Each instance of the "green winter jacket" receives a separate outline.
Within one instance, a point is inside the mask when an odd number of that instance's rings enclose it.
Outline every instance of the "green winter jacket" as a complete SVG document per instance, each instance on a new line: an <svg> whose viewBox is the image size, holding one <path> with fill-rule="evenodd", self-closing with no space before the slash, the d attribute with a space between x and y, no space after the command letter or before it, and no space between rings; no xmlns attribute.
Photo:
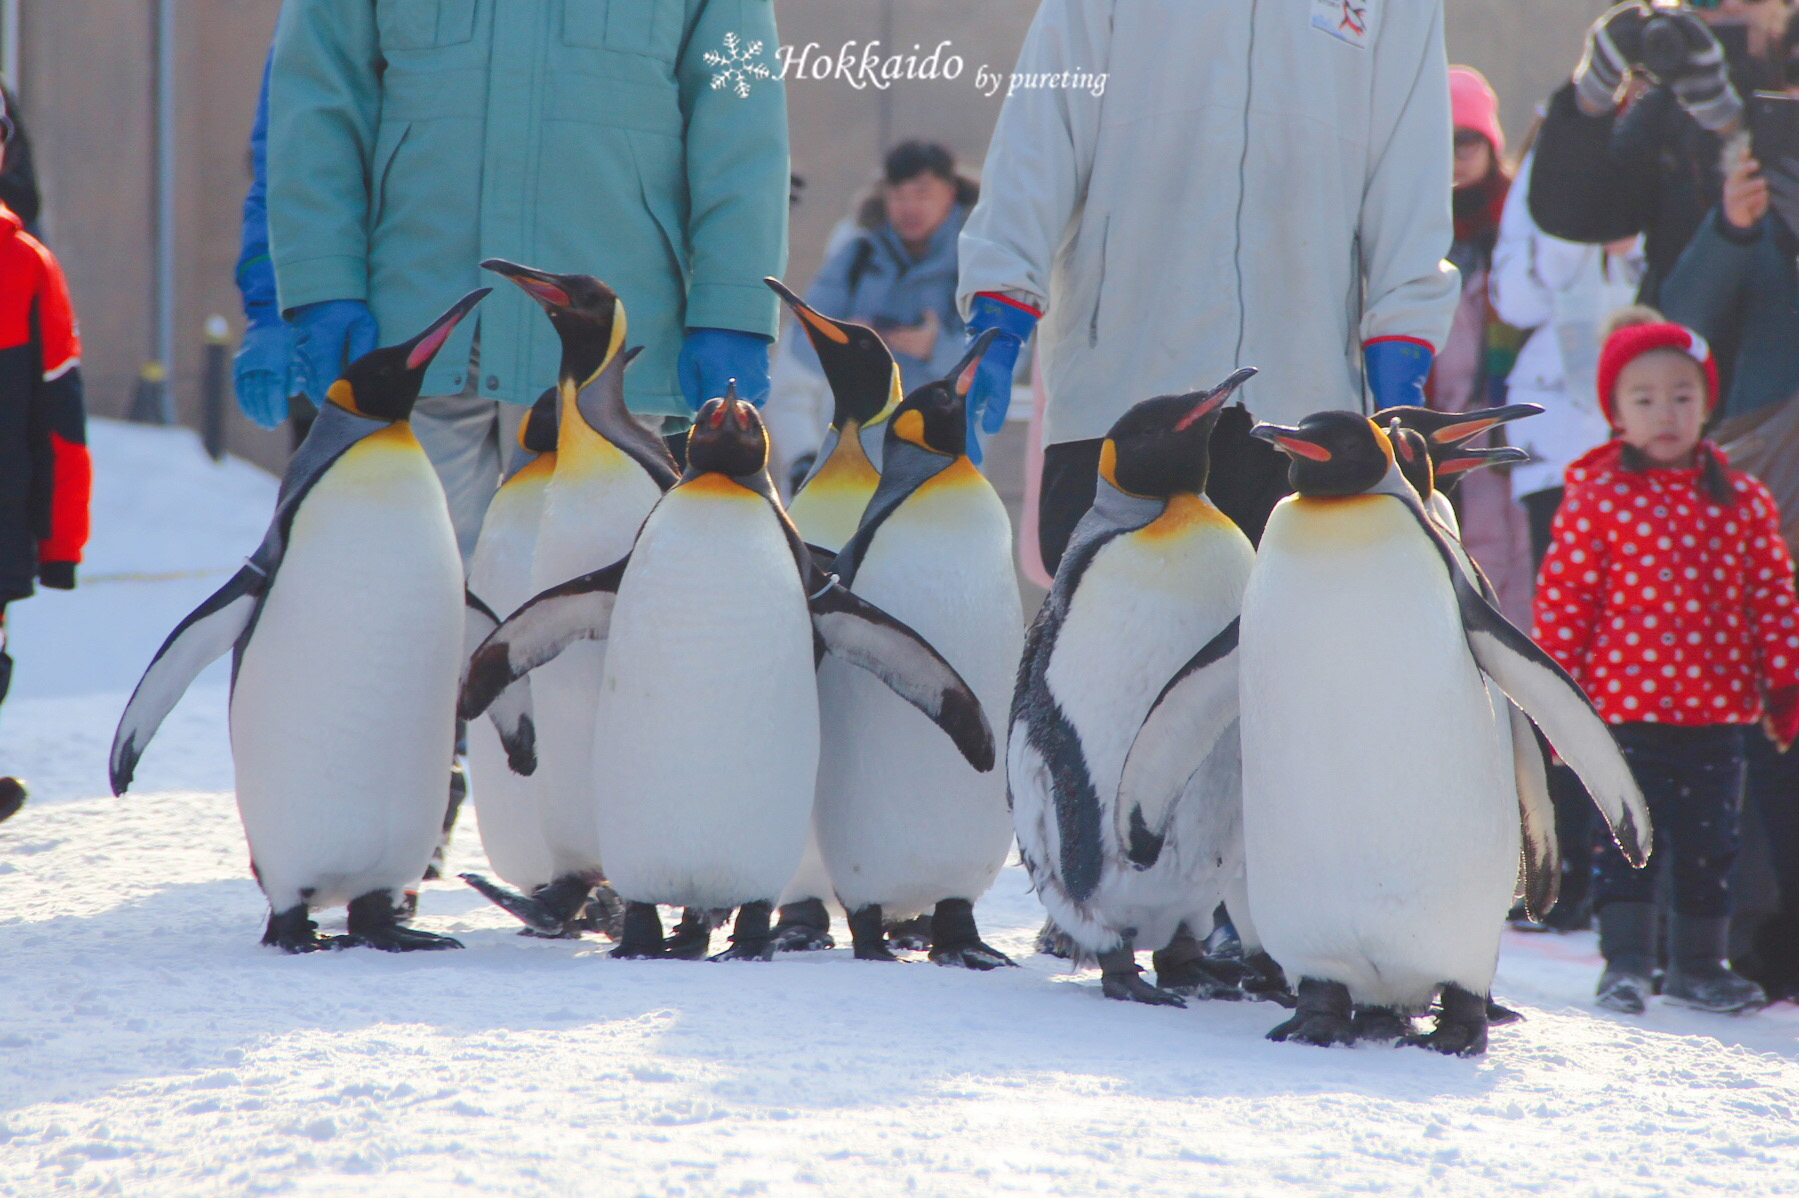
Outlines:
<svg viewBox="0 0 1799 1198"><path fill-rule="evenodd" d="M615 288L628 310L627 343L646 347L627 375L627 401L638 412L686 415L676 379L676 358L685 327L716 327L773 336L778 303L760 279L784 272L787 248L789 165L785 96L777 71L775 22L771 0L285 0L276 32L270 83L268 207L272 254L282 310L332 299L367 299L385 344L411 336L476 285L498 284L481 308L478 395L527 404L555 380L560 351L552 327L528 296L478 269L482 258L501 257L558 272L591 272ZM466 381L471 320L437 357L424 382L425 395L459 393ZM755 47L750 74L739 77L705 56L742 60Z"/></svg>

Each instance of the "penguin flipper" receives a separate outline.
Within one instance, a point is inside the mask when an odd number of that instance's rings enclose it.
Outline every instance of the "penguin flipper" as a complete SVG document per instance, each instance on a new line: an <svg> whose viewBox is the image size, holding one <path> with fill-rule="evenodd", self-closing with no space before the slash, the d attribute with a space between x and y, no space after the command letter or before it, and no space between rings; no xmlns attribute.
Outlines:
<svg viewBox="0 0 1799 1198"><path fill-rule="evenodd" d="M1468 643L1479 668L1533 721L1586 787L1628 861L1640 868L1651 850L1651 824L1646 802L1612 735L1581 688L1552 658L1488 604L1459 571L1451 570Z"/></svg>
<svg viewBox="0 0 1799 1198"><path fill-rule="evenodd" d="M162 722L201 671L235 646L252 621L268 579L260 569L245 565L229 581L180 622L159 649L140 680L122 714L109 755L110 782L114 795L122 795L130 784L139 758Z"/></svg>
<svg viewBox="0 0 1799 1198"><path fill-rule="evenodd" d="M1541 750L1528 719L1516 705L1508 701L1506 706L1511 732L1511 741L1522 838L1522 896L1527 914L1539 921L1555 904L1559 891L1561 867L1554 812Z"/></svg>
<svg viewBox="0 0 1799 1198"><path fill-rule="evenodd" d="M615 563L553 587L532 598L503 622L471 656L457 711L463 719L473 719L487 711L506 690L532 670L555 658L570 644L582 639L602 640L607 637L618 588L630 558L629 554Z"/></svg>
<svg viewBox="0 0 1799 1198"><path fill-rule="evenodd" d="M1160 854L1169 819L1190 778L1201 768L1225 734L1235 728L1238 715L1238 619L1231 620L1173 676L1152 705L1125 759L1115 812L1117 834L1132 864L1143 870L1154 865Z"/></svg>
<svg viewBox="0 0 1799 1198"><path fill-rule="evenodd" d="M528 678L521 678L504 689L488 708L487 713L506 751L509 765L515 773L528 776L534 773L536 764L533 702ZM495 613L480 597L465 588L465 656L459 691L466 686L474 653L498 628L501 622Z"/></svg>
<svg viewBox="0 0 1799 1198"><path fill-rule="evenodd" d="M899 696L940 726L975 770L986 773L995 766L996 750L993 732L979 700L958 673L916 632L875 606L856 596L833 578L808 600L814 628L826 651L875 675Z"/></svg>

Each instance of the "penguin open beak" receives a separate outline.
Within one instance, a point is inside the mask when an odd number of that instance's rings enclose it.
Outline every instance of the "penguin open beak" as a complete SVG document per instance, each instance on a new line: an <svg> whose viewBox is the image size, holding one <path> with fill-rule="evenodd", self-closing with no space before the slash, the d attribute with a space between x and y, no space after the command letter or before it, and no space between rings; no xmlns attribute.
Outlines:
<svg viewBox="0 0 1799 1198"><path fill-rule="evenodd" d="M1251 428L1250 436L1268 442L1292 456L1305 458L1314 461L1329 461L1332 455L1330 450L1312 441L1298 428L1263 423Z"/></svg>
<svg viewBox="0 0 1799 1198"><path fill-rule="evenodd" d="M957 397L965 397L972 385L975 369L987 348L999 334L998 329L988 329L981 333L969 347L964 356L942 381L952 383Z"/></svg>
<svg viewBox="0 0 1799 1198"><path fill-rule="evenodd" d="M1467 413L1466 418L1443 425L1430 434L1431 442L1440 445L1452 445L1472 438L1494 427L1515 420L1539 414L1545 410L1539 404L1519 403L1497 407L1481 409Z"/></svg>
<svg viewBox="0 0 1799 1198"><path fill-rule="evenodd" d="M422 332L406 344L406 369L419 370L428 365L443 346L463 318L492 291L484 286L467 294Z"/></svg>
<svg viewBox="0 0 1799 1198"><path fill-rule="evenodd" d="M1216 387L1205 393L1192 410L1175 424L1176 431L1184 431L1221 410L1224 404L1243 383L1258 373L1257 367L1245 367L1236 371Z"/></svg>
<svg viewBox="0 0 1799 1198"><path fill-rule="evenodd" d="M1467 448L1458 446L1440 455L1435 465L1437 475L1452 475L1488 466L1532 460L1531 455L1521 448L1510 446Z"/></svg>
<svg viewBox="0 0 1799 1198"><path fill-rule="evenodd" d="M568 307L572 301L559 276L502 259L491 258L480 262L481 267L500 275L517 285L547 310Z"/></svg>

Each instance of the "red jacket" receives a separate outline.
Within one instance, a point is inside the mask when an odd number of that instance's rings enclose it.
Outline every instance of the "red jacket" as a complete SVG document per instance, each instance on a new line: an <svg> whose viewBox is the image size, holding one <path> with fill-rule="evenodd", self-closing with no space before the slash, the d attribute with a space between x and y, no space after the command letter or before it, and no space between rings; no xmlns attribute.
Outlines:
<svg viewBox="0 0 1799 1198"><path fill-rule="evenodd" d="M1799 614L1791 559L1779 532L1776 504L1762 482L1729 468L1721 452L1707 440L1699 445L1700 469L1634 469L1625 463L1623 442L1612 440L1577 459L1566 471L1566 495L1553 523L1552 543L1538 576L1533 637L1586 689L1606 721L1701 725L1755 722L1763 712L1762 694L1799 686ZM1717 503L1717 492L1729 494L1729 504Z"/></svg>
<svg viewBox="0 0 1799 1198"><path fill-rule="evenodd" d="M20 218L0 203L0 603L31 595L35 579L49 586L70 588L88 536L91 468L87 451L76 323L63 275L53 255L23 230Z"/></svg>

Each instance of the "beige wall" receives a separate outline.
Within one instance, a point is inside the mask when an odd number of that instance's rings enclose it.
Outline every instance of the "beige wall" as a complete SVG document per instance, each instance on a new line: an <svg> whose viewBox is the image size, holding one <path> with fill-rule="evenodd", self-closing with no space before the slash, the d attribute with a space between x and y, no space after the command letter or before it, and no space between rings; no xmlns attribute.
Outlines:
<svg viewBox="0 0 1799 1198"><path fill-rule="evenodd" d="M48 235L68 271L82 323L90 406L98 414L123 414L130 401L138 368L155 352L151 304L152 34L154 5L148 0L24 0L20 87L46 190ZM794 167L809 183L794 215L789 278L802 286L815 271L828 233L876 171L882 150L883 112L892 139L915 136L942 140L978 171L1000 101L979 96L973 79L980 66L1009 71L1036 2L1016 0L775 0L782 40L798 47L817 41L822 51L876 37L906 52L928 53L941 40L965 62L960 79L900 83L885 92L853 89L841 81L790 80ZM225 314L235 335L242 324L232 274L237 247L238 209L247 179L245 148L259 74L279 0L179 0L177 303L174 387L182 420L197 423L205 317ZM1451 59L1479 65L1500 91L1508 136L1520 135L1534 106L1564 77L1579 50L1579 32L1601 0L1447 0ZM285 454L285 435L258 431L232 411L228 441L234 450L275 466Z"/></svg>

